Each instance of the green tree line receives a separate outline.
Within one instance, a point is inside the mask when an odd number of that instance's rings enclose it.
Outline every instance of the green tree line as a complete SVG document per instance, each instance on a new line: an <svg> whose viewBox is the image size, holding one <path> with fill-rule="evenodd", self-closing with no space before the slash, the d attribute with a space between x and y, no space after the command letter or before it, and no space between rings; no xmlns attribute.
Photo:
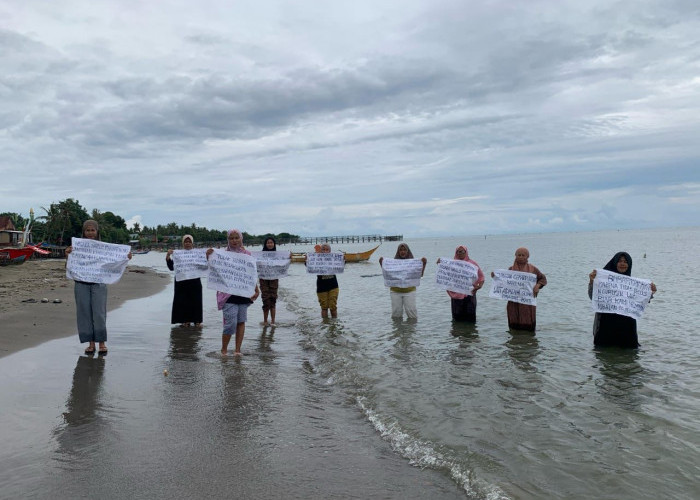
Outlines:
<svg viewBox="0 0 700 500"><path fill-rule="evenodd" d="M94 208L90 214L77 200L69 199L50 204L48 208L41 207L42 213L35 218L32 224L33 241L37 243L42 241L62 246L70 244L71 237L80 237L82 233L82 224L89 219L95 219L100 227L100 239L105 242L127 244L135 234L142 246L148 246L154 243L168 243L172 237L181 237L187 234L192 235L196 242L226 242L228 232L199 226L194 223L188 226L179 225L175 222L163 225L141 227L139 223L135 223L131 228L127 228L126 220L110 211L104 212ZM272 236L279 242L293 242L298 240L299 236L284 232L279 234L253 235L243 232L244 242L248 245L262 244L265 238ZM9 216L17 230L23 230L31 221L20 214L12 212L0 213L0 216Z"/></svg>

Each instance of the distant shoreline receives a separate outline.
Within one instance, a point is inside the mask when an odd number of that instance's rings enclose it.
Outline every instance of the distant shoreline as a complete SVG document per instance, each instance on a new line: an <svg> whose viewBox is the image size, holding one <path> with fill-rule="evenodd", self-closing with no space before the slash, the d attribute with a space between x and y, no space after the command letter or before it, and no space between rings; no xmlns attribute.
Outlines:
<svg viewBox="0 0 700 500"><path fill-rule="evenodd" d="M75 304L72 281L65 277L65 260L46 259L48 260L32 260L20 265L4 266L0 272L0 323L2 331L0 338L0 358L48 341L75 335L78 343L76 325ZM133 266L128 266L121 280L117 283L109 286L108 309L113 310L128 300L146 297L162 291L170 282L170 276L148 268ZM108 333L119 325L111 325L108 317ZM42 298L49 299L48 303L41 303ZM37 302L23 302L28 300ZM60 303L53 302L58 299Z"/></svg>

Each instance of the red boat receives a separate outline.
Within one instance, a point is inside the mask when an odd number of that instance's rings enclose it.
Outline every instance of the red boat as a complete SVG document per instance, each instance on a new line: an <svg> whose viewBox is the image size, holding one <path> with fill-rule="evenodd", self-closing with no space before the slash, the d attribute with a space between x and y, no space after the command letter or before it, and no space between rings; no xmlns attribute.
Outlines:
<svg viewBox="0 0 700 500"><path fill-rule="evenodd" d="M21 248L17 247L10 247L0 248L0 265L17 264L21 264L28 260L34 252L44 255L48 255L50 252L31 245L26 246Z"/></svg>
<svg viewBox="0 0 700 500"><path fill-rule="evenodd" d="M34 252L45 255L51 254L50 252L29 244L31 223L28 224L24 231L16 231L12 222L8 216L0 217L0 265L15 264L22 264L32 256Z"/></svg>

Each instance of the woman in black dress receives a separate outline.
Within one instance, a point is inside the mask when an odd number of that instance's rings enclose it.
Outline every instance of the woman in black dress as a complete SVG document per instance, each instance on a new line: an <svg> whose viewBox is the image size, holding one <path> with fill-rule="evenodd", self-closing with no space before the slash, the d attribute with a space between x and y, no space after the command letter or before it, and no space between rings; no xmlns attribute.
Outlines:
<svg viewBox="0 0 700 500"><path fill-rule="evenodd" d="M598 347L608 347L635 348L639 347L637 331L637 324L636 319L630 317L612 313L596 313L593 327L594 345ZM603 269L610 272L631 276L632 262L631 256L625 252L617 252ZM589 283L588 290L589 298L592 298L594 280L597 274L595 269L589 275ZM652 298L656 290L655 284L651 283Z"/></svg>
<svg viewBox="0 0 700 500"><path fill-rule="evenodd" d="M194 278L194 279L175 281L174 297L173 301L171 317L171 324L179 323L183 326L189 326L193 323L197 327L201 326L203 316L202 301L202 287L200 278ZM191 250L194 248L193 237L190 235L184 235L182 241L184 250ZM166 264L171 271L174 271L174 264L171 256L174 250L168 250L166 257Z"/></svg>

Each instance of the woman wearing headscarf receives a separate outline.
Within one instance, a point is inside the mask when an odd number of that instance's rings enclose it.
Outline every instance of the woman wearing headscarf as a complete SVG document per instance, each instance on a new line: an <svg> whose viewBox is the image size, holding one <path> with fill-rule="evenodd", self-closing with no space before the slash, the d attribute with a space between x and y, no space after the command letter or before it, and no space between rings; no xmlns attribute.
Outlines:
<svg viewBox="0 0 700 500"><path fill-rule="evenodd" d="M390 295L392 307L392 318L402 318L404 310L408 319L417 319L416 292L416 286L412 287L390 287ZM408 245L404 243L400 243L397 248L394 259L415 259ZM427 258L421 257L422 269L421 277L422 277L427 263ZM383 257L379 257L380 268L383 262Z"/></svg>
<svg viewBox="0 0 700 500"><path fill-rule="evenodd" d="M259 281L261 293L264 325L268 325L268 316L270 317L271 325L275 326L276 302L278 295L279 279L260 279ZM276 241L272 236L266 238L261 251L276 251Z"/></svg>
<svg viewBox="0 0 700 500"><path fill-rule="evenodd" d="M257 298L260 292L256 283L254 295L250 297L237 296L218 291L216 295L218 309L223 311L223 329L221 355L227 355L227 349L232 336L235 331L235 346L234 355L239 356L245 330L245 323L247 320L247 309ZM237 229L230 229L227 235L228 244L226 250L231 252L242 253L247 255L251 255L250 251L243 247L243 234ZM207 258L214 252L213 248L209 248L206 253Z"/></svg>
<svg viewBox="0 0 700 500"><path fill-rule="evenodd" d="M174 290L174 295L171 316L171 324L179 323L183 326L190 326L191 323L198 327L201 325L203 317L202 296L202 287L200 277L186 280L175 281ZM182 245L184 250L192 250L194 247L193 237L188 234L182 237ZM170 249L166 255L166 263L169 270L174 271L174 263L171 256L174 250Z"/></svg>
<svg viewBox="0 0 700 500"><path fill-rule="evenodd" d="M536 327L536 306L507 301L507 312L509 328L513 330L530 331L534 332ZM546 276L535 266L529 263L529 252L527 248L521 247L515 251L515 259L513 265L509 267L509 270L524 272L536 275L537 279L536 283L533 288L533 296L537 297L539 290L547 284Z"/></svg>
<svg viewBox="0 0 700 500"><path fill-rule="evenodd" d="M77 325L80 343L89 342L84 354L93 355L96 351L96 343L99 343L98 355L106 355L108 351L106 346L107 336L106 322L107 308L107 285L103 283L93 283L74 280L74 293L76 304ZM88 219L83 224L81 237L87 239L100 240L98 221ZM72 252L72 246L68 246L65 251L66 257ZM131 259L132 255L130 251L127 258Z"/></svg>
<svg viewBox="0 0 700 500"><path fill-rule="evenodd" d="M478 268L477 279L474 283L471 295L467 295L448 290L447 293L451 299L451 308L453 320L460 322L468 322L472 323L476 322L476 311L477 303L476 292L483 287L485 279L483 272L479 266L474 260L470 259L466 245L459 245L455 251L454 260L462 260L470 263Z"/></svg>
<svg viewBox="0 0 700 500"><path fill-rule="evenodd" d="M635 348L639 347L637 331L637 324L636 319L629 317L612 313L598 313L595 316L593 328L594 346L605 347L613 346L624 348ZM604 270L622 275L631 276L632 262L631 256L625 252L617 252L605 266ZM592 300L593 284L597 273L594 269L589 275L588 295ZM651 283L652 298L656 290L656 285Z"/></svg>

